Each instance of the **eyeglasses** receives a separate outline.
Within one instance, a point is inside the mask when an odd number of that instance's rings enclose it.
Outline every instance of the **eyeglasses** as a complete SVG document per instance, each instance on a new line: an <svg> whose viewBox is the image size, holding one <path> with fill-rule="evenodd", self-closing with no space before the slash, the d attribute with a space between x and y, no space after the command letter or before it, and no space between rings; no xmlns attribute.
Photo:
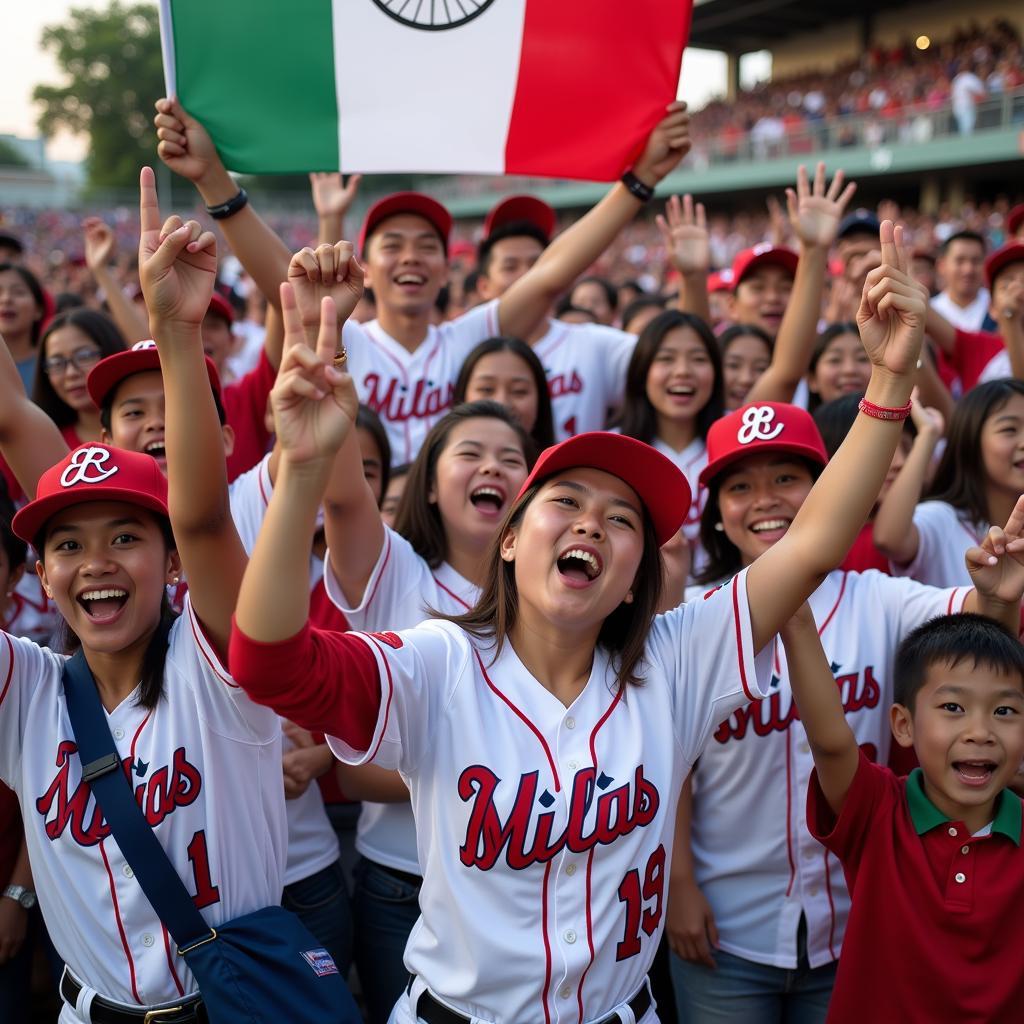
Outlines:
<svg viewBox="0 0 1024 1024"><path fill-rule="evenodd" d="M73 351L69 359L58 355L45 360L43 367L46 374L50 377L62 376L66 374L69 367L73 365L78 371L83 372L93 366L100 361L102 354L98 349L84 347Z"/></svg>

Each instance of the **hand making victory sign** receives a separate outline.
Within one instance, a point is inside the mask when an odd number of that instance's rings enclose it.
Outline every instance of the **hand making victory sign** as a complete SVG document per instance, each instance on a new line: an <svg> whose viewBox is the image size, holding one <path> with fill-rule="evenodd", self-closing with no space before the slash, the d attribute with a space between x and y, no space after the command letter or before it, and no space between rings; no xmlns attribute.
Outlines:
<svg viewBox="0 0 1024 1024"><path fill-rule="evenodd" d="M354 424L358 409L358 401L352 378L333 364L338 349L339 323L338 311L333 297L324 296L320 303L319 330L314 346L310 346L293 285L284 282L281 286L281 300L285 334L283 359L271 397L278 443L282 449L282 460L292 466L322 464L328 466Z"/></svg>
<svg viewBox="0 0 1024 1024"><path fill-rule="evenodd" d="M1024 591L1024 495L1017 501L1004 527L991 526L981 544L970 548L965 553L966 566L981 601L1018 608ZM987 614L997 617L991 610L982 609ZM1009 615L1008 619L1016 623L1015 616Z"/></svg>

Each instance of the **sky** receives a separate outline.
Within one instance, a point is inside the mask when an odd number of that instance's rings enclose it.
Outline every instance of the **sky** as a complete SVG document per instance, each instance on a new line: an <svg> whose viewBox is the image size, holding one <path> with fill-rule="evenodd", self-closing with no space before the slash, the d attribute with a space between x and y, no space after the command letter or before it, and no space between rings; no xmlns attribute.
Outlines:
<svg viewBox="0 0 1024 1024"><path fill-rule="evenodd" d="M0 38L0 134L13 134L25 137L37 137L36 120L38 112L30 100L33 89L37 83L61 84L61 77L52 57L40 48L40 39L44 26L62 23L71 7L105 8L108 0L32 0L18 5L18 17L6 19ZM724 93L726 80L725 60L721 54L690 48L684 60L680 94L694 107L700 106L707 98ZM51 140L46 149L51 160L80 160L86 153L86 139L62 135ZM749 68L764 73L769 65L766 58L747 58Z"/></svg>

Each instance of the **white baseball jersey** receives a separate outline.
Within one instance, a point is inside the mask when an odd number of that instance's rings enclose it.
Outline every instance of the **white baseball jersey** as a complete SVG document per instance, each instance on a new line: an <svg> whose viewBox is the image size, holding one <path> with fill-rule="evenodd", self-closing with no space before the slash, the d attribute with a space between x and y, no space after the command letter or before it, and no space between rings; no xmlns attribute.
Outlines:
<svg viewBox="0 0 1024 1024"><path fill-rule="evenodd" d="M334 863L341 853L337 837L327 816L320 788L314 781L300 797L285 801L288 833L288 851L284 877L285 886L303 880ZM254 467L238 477L230 486L230 501L232 517L246 553L251 554L264 519L273 487L269 478L269 453ZM311 589L321 577L322 569L319 560L311 559ZM291 750L293 745L287 737L283 737L283 751Z"/></svg>
<svg viewBox="0 0 1024 1024"><path fill-rule="evenodd" d="M162 701L151 711L139 705L135 692L106 716L117 748L153 830L206 920L212 926L280 901L286 846L279 718L270 710L253 704L233 681L204 636L187 598L184 613L171 628ZM81 982L104 997L132 1007L165 1003L196 992L196 982L133 876L81 775L82 771L61 685L64 657L27 641L0 635L0 778L18 794L35 882L47 929L60 955ZM65 1005L60 1022L87 1021Z"/></svg>
<svg viewBox="0 0 1024 1024"><path fill-rule="evenodd" d="M801 915L806 919L808 960L813 968L838 958L851 904L840 862L811 837L806 824L806 792L814 761L792 697L784 648L778 637L771 646L773 668L768 699L737 710L717 726L694 769L694 799L691 838L696 878L713 911L722 950L754 962L793 970L797 965L797 934ZM821 640L842 695L847 720L868 757L885 764L890 746L889 708L892 702L892 666L896 645L912 629L936 616L960 611L970 588L940 590L871 570L863 574L833 571L809 599ZM701 588L693 588L686 597L699 603Z"/></svg>
<svg viewBox="0 0 1024 1024"><path fill-rule="evenodd" d="M450 408L458 373L467 355L480 342L499 333L497 309L498 299L470 310L456 319L437 326L431 325L423 342L412 353L385 332L376 319L362 324L349 320L343 326L343 339L348 355L347 368L354 380L360 401L378 413L387 431L394 465L411 462L417 453L428 431Z"/></svg>
<svg viewBox="0 0 1024 1024"><path fill-rule="evenodd" d="M48 599L32 563L26 569L11 596L6 618L2 628L14 636L22 637L43 644L48 643L60 618L55 605ZM35 558L34 552L30 557Z"/></svg>
<svg viewBox="0 0 1024 1024"><path fill-rule="evenodd" d="M448 614L458 614L472 608L479 595L479 588L459 574L446 562L433 570L402 536L386 527L384 544L360 602L354 607L350 606L330 568L329 560L325 561L324 581L327 594L336 607L345 615L352 629L371 632L380 630L410 628L424 620L432 609ZM415 824L411 803L375 803L364 800L358 821L356 847L360 853L374 862L412 874L421 875L422 870L418 859Z"/></svg>
<svg viewBox="0 0 1024 1024"><path fill-rule="evenodd" d="M594 324L573 324L552 319L547 333L533 347L545 370L552 406L556 443L579 433L605 429L610 412L622 405L627 368L637 340L636 336L610 327Z"/></svg>
<svg viewBox="0 0 1024 1024"><path fill-rule="evenodd" d="M981 544L988 530L987 526L981 527L969 521L964 514L945 502L932 500L918 504L912 517L919 534L918 555L907 565L890 564L890 571L895 576L904 576L932 586L972 586L964 558L967 548Z"/></svg>
<svg viewBox="0 0 1024 1024"><path fill-rule="evenodd" d="M652 446L673 462L686 478L691 490L691 505L681 530L693 549L691 576L701 571L706 563L707 557L700 543L700 521L702 512L707 500L707 490L699 484L699 475L707 464L708 459L705 441L698 437L681 451L677 451L656 437Z"/></svg>
<svg viewBox="0 0 1024 1024"><path fill-rule="evenodd" d="M356 750L332 736L331 746L342 760L399 769L410 785L424 880L419 899L422 913L406 947L405 966L438 997L462 1013L500 1024L590 1022L628 1001L644 983L662 933L665 889L671 856L676 800L683 779L719 721L768 690L770 650L754 658L744 573L708 599L656 617L645 649L642 686L618 689L606 651L597 650L588 684L568 708L531 676L508 642L496 658L493 649L447 621L430 621L401 634L358 634L375 653L382 692L376 729L368 750ZM408 995L402 997L391 1019L413 1021ZM643 1020L657 1020L653 1008Z"/></svg>

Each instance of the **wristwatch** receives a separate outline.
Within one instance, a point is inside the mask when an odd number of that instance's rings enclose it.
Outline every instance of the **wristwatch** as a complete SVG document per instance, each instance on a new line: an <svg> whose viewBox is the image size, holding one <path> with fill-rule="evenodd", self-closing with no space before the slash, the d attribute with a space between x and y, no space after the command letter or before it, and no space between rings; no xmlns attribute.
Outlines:
<svg viewBox="0 0 1024 1024"><path fill-rule="evenodd" d="M0 895L12 899L20 905L24 910L31 910L36 904L37 900L36 893L27 887L15 885L8 885Z"/></svg>

